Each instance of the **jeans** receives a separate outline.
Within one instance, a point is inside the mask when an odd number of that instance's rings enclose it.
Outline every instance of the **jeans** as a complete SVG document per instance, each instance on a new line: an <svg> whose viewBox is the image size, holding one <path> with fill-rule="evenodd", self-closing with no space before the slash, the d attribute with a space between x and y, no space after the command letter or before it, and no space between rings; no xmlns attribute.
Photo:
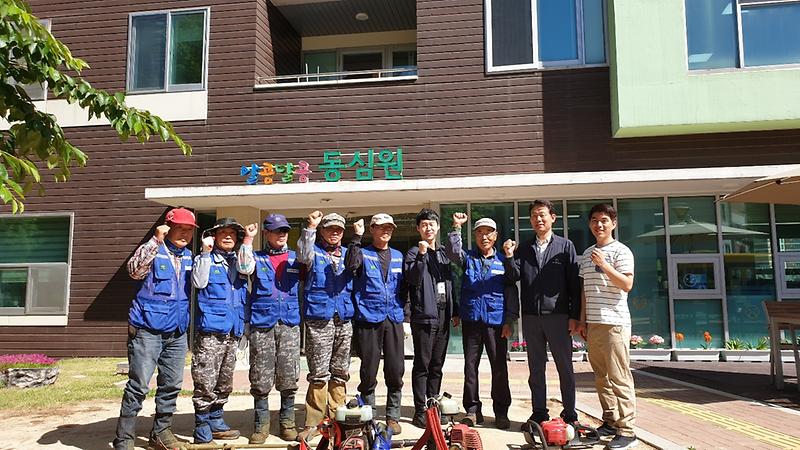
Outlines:
<svg viewBox="0 0 800 450"><path fill-rule="evenodd" d="M156 400L156 420L154 421L152 434L158 433L171 426L171 416L176 410L176 400L181 390L187 346L187 338L186 333L171 332L167 333L157 333L144 329L136 329L132 327L128 342L129 379L124 390L120 411L120 418L136 417L142 408L142 404L149 389L148 385L156 368L158 368ZM134 440L134 430L122 429L128 427L117 427L117 441Z"/></svg>

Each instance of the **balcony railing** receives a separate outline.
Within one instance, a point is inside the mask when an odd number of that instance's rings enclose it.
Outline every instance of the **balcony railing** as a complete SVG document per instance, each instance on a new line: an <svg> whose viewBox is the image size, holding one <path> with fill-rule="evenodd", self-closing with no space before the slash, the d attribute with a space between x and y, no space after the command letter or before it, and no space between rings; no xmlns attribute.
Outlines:
<svg viewBox="0 0 800 450"><path fill-rule="evenodd" d="M255 89L264 89L316 85L333 85L362 83L400 81L417 80L417 67L401 67L403 68L382 69L355 71L310 73L304 74L261 77L256 77Z"/></svg>

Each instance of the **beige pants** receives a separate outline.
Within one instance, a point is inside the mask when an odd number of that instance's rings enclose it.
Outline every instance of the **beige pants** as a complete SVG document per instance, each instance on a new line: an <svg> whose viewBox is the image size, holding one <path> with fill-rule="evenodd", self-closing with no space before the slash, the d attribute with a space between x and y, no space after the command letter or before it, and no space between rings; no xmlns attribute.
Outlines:
<svg viewBox="0 0 800 450"><path fill-rule="evenodd" d="M617 325L594 324L590 323L588 327L587 343L589 360L595 375L595 385L603 411L603 420L617 428L619 434L625 436L635 436L633 429L636 411L636 402L633 379L630 368L629 344L631 335L631 328Z"/></svg>

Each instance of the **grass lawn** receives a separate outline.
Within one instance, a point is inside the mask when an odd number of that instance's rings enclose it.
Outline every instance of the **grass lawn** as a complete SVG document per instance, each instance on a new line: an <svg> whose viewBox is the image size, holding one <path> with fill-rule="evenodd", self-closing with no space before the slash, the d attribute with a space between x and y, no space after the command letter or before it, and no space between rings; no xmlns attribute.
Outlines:
<svg viewBox="0 0 800 450"><path fill-rule="evenodd" d="M0 410L15 409L42 409L90 400L109 399L121 399L123 386L115 386L114 383L127 380L127 375L115 375L116 363L124 360L120 358L73 358L63 359L58 362L60 373L57 380L53 385L37 388L20 389L16 388L0 388Z"/></svg>

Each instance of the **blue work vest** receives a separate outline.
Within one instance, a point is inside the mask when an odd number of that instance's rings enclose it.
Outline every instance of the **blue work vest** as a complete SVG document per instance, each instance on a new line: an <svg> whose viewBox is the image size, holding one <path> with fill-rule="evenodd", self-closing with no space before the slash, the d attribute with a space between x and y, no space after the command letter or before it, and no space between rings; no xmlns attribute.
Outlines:
<svg viewBox="0 0 800 450"><path fill-rule="evenodd" d="M328 320L332 318L334 313L338 313L340 320L351 320L354 314L354 308L351 296L352 292L352 272L345 270L344 262L347 250L343 246L341 259L336 270L331 257L324 248L317 244L314 248L314 260L309 274L305 283L303 313L304 319L321 320Z"/></svg>
<svg viewBox="0 0 800 450"><path fill-rule="evenodd" d="M494 326L502 325L504 320L504 301L505 271L503 265L504 257L496 252L491 258L483 258L476 249L466 252L464 273L462 280L462 288L460 308L460 317L462 321L481 322Z"/></svg>
<svg viewBox="0 0 800 450"><path fill-rule="evenodd" d="M390 249L391 255L391 261L387 277L384 281L381 263L377 251L372 247L362 249L363 260L362 271L355 281L356 321L372 323L379 323L388 318L395 323L402 323L404 318L403 302L400 296L400 285L402 281L402 254L394 249Z"/></svg>
<svg viewBox="0 0 800 450"><path fill-rule="evenodd" d="M279 321L286 325L293 326L299 325L300 319L298 296L298 289L300 278L301 264L296 261L296 255L294 251L289 251L287 262L283 266L280 281L277 280L276 270L273 266L269 256L265 251L255 252L255 269L252 288L249 299L245 320L250 323L251 328L271 328Z"/></svg>
<svg viewBox="0 0 800 450"><path fill-rule="evenodd" d="M191 279L192 258L191 253L187 250L185 255L181 257L181 270L176 274L172 256L164 244L159 244L158 251L152 263L150 271L145 279L140 282L140 286L129 312L129 323L136 328L142 328L159 333L172 332L176 330L182 333L187 330L189 322L189 301L191 289Z"/></svg>
<svg viewBox="0 0 800 450"><path fill-rule="evenodd" d="M217 256L210 254L211 262L207 286L198 292L198 313L196 317L196 325L199 332L225 334L230 333L237 337L242 335L244 331L244 307L247 297L247 277L237 273L232 283L229 277L228 268L220 261L216 261Z"/></svg>

